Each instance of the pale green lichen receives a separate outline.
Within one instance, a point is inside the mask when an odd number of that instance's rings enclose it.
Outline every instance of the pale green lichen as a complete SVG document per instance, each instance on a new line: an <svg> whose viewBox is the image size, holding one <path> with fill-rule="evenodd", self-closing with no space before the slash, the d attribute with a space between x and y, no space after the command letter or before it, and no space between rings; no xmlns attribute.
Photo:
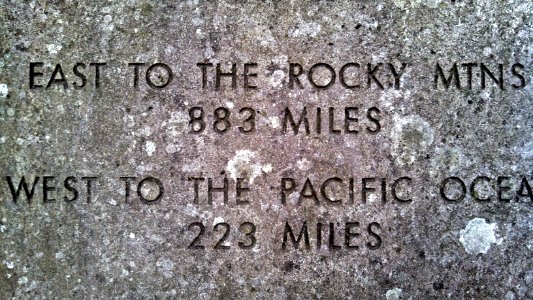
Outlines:
<svg viewBox="0 0 533 300"><path fill-rule="evenodd" d="M497 225L494 223L487 223L484 219L480 218L473 218L467 225L464 230L460 230L460 239L459 239L461 243L469 254L483 254L487 253L493 243L501 244L502 240L501 238L497 238L495 232Z"/></svg>

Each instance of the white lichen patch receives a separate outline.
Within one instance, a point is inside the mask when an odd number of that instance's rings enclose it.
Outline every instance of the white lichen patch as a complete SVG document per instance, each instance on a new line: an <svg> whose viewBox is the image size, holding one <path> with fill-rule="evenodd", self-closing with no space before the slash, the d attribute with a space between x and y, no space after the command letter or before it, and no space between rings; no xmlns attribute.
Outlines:
<svg viewBox="0 0 533 300"><path fill-rule="evenodd" d="M13 262L5 261L4 262L5 266L6 264L7 269L14 269L15 265Z"/></svg>
<svg viewBox="0 0 533 300"><path fill-rule="evenodd" d="M169 259L162 259L164 258L160 259L156 262L156 265L166 271L170 271L170 270L174 269L174 265L175 265L173 261Z"/></svg>
<svg viewBox="0 0 533 300"><path fill-rule="evenodd" d="M160 195L161 191L158 185L149 183L151 184L146 183L148 184L144 184L141 189L141 193L145 199L155 199Z"/></svg>
<svg viewBox="0 0 533 300"><path fill-rule="evenodd" d="M180 150L180 146L175 144L169 144L165 147L165 151L170 154L178 152Z"/></svg>
<svg viewBox="0 0 533 300"><path fill-rule="evenodd" d="M215 217L213 221L213 226L219 223L223 223L224 222L224 218L220 217Z"/></svg>
<svg viewBox="0 0 533 300"><path fill-rule="evenodd" d="M147 137L151 135L152 133L152 131L150 127L149 126L145 126L145 127L139 129L138 132L141 135L143 135Z"/></svg>
<svg viewBox="0 0 533 300"><path fill-rule="evenodd" d="M268 173L272 172L273 168L271 164L266 164L262 166L262 170L264 173Z"/></svg>
<svg viewBox="0 0 533 300"><path fill-rule="evenodd" d="M315 37L319 34L321 30L321 26L319 23L311 22L303 22L298 25L298 26L294 28L289 30L288 35L291 37Z"/></svg>
<svg viewBox="0 0 533 300"><path fill-rule="evenodd" d="M375 194L372 194L368 195L368 202L372 203L377 201L378 200L378 196Z"/></svg>
<svg viewBox="0 0 533 300"><path fill-rule="evenodd" d="M101 24L103 31L108 32L114 31L113 30L114 28L113 19L111 15L105 15Z"/></svg>
<svg viewBox="0 0 533 300"><path fill-rule="evenodd" d="M53 55L57 54L62 48L62 46L61 45L51 44L47 44L46 47L49 53Z"/></svg>
<svg viewBox="0 0 533 300"><path fill-rule="evenodd" d="M251 185L255 178L261 174L263 167L260 163L254 163L252 160L256 157L256 153L252 151L248 150L237 150L235 155L232 159L228 161L226 168L230 175L230 177L236 181L238 177L239 178L245 178Z"/></svg>
<svg viewBox="0 0 533 300"><path fill-rule="evenodd" d="M503 239L497 238L495 232L497 225L496 223L487 223L484 219L480 218L473 218L467 225L464 230L460 230L460 236L459 240L465 249L469 254L482 254L487 253L493 243L500 245Z"/></svg>
<svg viewBox="0 0 533 300"><path fill-rule="evenodd" d="M156 144L152 141L147 141L145 145L145 150L148 156L152 156L154 153L156 149Z"/></svg>
<svg viewBox="0 0 533 300"><path fill-rule="evenodd" d="M271 62L276 65L281 67L282 66L286 65L286 64L288 61L288 56L286 55L278 55L271 59Z"/></svg>
<svg viewBox="0 0 533 300"><path fill-rule="evenodd" d="M5 84L0 84L0 98L4 98L5 99L8 95L9 89L8 91L8 86Z"/></svg>
<svg viewBox="0 0 533 300"><path fill-rule="evenodd" d="M264 47L272 47L276 45L277 43L271 32L268 27L264 26L254 26L253 30L252 28L253 35L259 44Z"/></svg>
<svg viewBox="0 0 533 300"><path fill-rule="evenodd" d="M162 122L161 126L165 129L167 135L171 140L175 142L180 142L182 134L188 131L188 126L189 118L187 114L180 112L172 112L169 119ZM233 102L228 102L231 103Z"/></svg>
<svg viewBox="0 0 533 300"><path fill-rule="evenodd" d="M270 124L271 127L275 129L280 128L280 121L279 117L274 116L269 118L268 119L268 120Z"/></svg>
<svg viewBox="0 0 533 300"><path fill-rule="evenodd" d="M398 288L393 288L395 289L388 290L385 295L387 300L397 300L401 299L402 295L402 289Z"/></svg>
<svg viewBox="0 0 533 300"><path fill-rule="evenodd" d="M59 251L60 252L55 253L55 258L59 260L61 260L65 257L64 256L63 252Z"/></svg>
<svg viewBox="0 0 533 300"><path fill-rule="evenodd" d="M396 158L396 162L400 165L408 165L414 163L420 153L424 151L433 143L434 137L433 130L429 124L419 116L413 115L411 116L401 117L397 116L393 117L394 125L392 129L391 134L393 145L392 153Z"/></svg>
<svg viewBox="0 0 533 300"><path fill-rule="evenodd" d="M415 8L423 5L429 7L433 8L437 8L439 4L442 0L394 0L393 3L398 7L404 9Z"/></svg>
<svg viewBox="0 0 533 300"><path fill-rule="evenodd" d="M285 77L285 73L281 70L278 70L274 71L270 78L270 85L274 88L281 88L283 84Z"/></svg>
<svg viewBox="0 0 533 300"><path fill-rule="evenodd" d="M312 162L305 158L302 158L296 162L296 165L300 170L305 171L310 170L313 166Z"/></svg>

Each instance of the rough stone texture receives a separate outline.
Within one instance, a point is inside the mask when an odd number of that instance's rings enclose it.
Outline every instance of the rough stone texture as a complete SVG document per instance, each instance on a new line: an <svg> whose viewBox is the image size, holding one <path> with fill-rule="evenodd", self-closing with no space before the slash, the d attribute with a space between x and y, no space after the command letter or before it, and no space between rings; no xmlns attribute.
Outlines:
<svg viewBox="0 0 533 300"><path fill-rule="evenodd" d="M431 298L524 299L533 297L532 201L526 197L507 203L496 201L494 189L487 190L494 200L484 204L473 200L469 194L461 203L448 203L439 196L439 185L445 177L458 176L468 184L479 175L489 176L494 185L498 176L509 176L515 192L523 176L532 182L533 132L531 65L533 5L527 1L408 1L158 1L0 1L0 249L0 298L81 298L98 297L139 298L336 299L427 299ZM300 187L308 176L315 182L334 177L374 177L392 179L407 175L413 178L412 203L380 202L334 205L321 201L320 207L308 200L296 206L297 192L282 206L279 191L281 177L295 177ZM288 61L302 64L306 69L318 62L330 63L337 70L346 62L409 64L400 88L346 90L339 84L319 92L305 81L303 89L288 89ZM327 113L327 107L359 106L362 112L374 105L381 110L381 130L378 134L328 135L326 116L322 135L293 135L280 132L284 107L297 111L306 105L311 113L318 105ZM518 61L525 66L526 88L501 90L491 83L487 89L457 90L433 89L433 75L436 61L450 68L451 63L483 62L493 69L500 62L508 66ZM295 226L306 219L313 234L317 223L360 221L359 250L328 250L326 224L322 249L281 250L285 220ZM42 91L28 88L28 64L33 61L44 61L47 79L56 63L61 63L68 78L76 62L108 62L99 90L90 85L80 90L58 86ZM242 135L235 129L221 136L209 128L201 135L189 134L188 108L202 105L210 115L217 106L229 107L234 115L245 105L257 109L256 133ZM231 89L224 80L222 90L215 92L211 76L208 89L202 89L199 62L239 63L258 62L257 90ZM234 188L235 179L243 176L252 188L248 196L251 205L237 206L230 188L230 205L223 206L218 195L214 206L205 205L205 188L200 194L203 204L193 205L191 176L213 177L219 187L225 175ZM58 176L57 202L44 204L38 196L30 206L21 200L14 205L4 176L33 178L46 175ZM146 205L135 199L124 204L123 183L116 179L122 176L155 176L165 183L165 196L158 204ZM163 62L171 66L176 76L169 87L158 91L142 83L134 90L127 62ZM60 184L65 176L99 176L101 180L90 205L81 200L70 203L59 200L65 193ZM257 246L249 251L237 248L242 235L237 228L245 220L257 224ZM380 223L382 244L378 250L367 249L365 228L371 221ZM193 221L206 224L205 250L187 249L197 231L186 230ZM211 249L222 233L214 231L212 225L224 221L232 227L227 250ZM466 236L469 249L465 250L463 233L478 230L491 237ZM484 248L478 255L466 250Z"/></svg>

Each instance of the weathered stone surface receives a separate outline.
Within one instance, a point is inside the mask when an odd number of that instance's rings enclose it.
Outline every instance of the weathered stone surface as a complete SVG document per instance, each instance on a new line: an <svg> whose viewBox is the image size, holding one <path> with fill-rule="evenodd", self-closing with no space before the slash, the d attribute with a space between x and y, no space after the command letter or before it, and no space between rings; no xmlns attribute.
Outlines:
<svg viewBox="0 0 533 300"><path fill-rule="evenodd" d="M531 182L533 162L532 65L532 4L525 1L212 1L1 1L0 8L0 298L150 298L401 299L456 298L495 299L524 299L533 297ZM321 62L333 66L337 80L330 88L314 88L302 74L302 87L289 83L290 63L299 63L305 71ZM133 184L127 204L122 176L136 177L135 184L152 175L164 185L164 196L154 204L140 202ZM202 89L202 70L196 63L221 63L225 73L235 62L239 76L234 90L229 77L222 77L220 90L215 89L214 67L208 68L207 86ZM170 66L174 79L161 90L146 84L145 70L157 62ZM286 107L297 118L305 106L311 133L283 131ZM310 248L294 248L287 234L287 249L282 249L286 221L296 236L305 220L309 230ZM9 182L16 188L23 175L30 185L39 176L31 206L22 192L15 204ZM213 127L216 108L225 107L231 115L230 131L218 134ZM460 73L460 89L452 79L446 89L440 76L434 85L438 62L446 76L455 62ZM206 128L201 134L191 133L190 110L202 106ZM207 178L213 178L213 187L221 187L226 177L230 193L225 206L220 192L214 192L213 205L208 204ZM357 107L358 133L345 133L345 107ZM71 203L62 199L74 195L62 185L68 176L75 176L79 197ZM67 89L61 81L45 88L58 62L67 80ZM347 63L359 63L347 69L348 85L360 84L360 88L346 89L340 82L340 68ZM196 221L205 225L204 249L189 248L200 228ZM249 81L257 89L244 89L244 63L256 63ZM72 72L76 63L85 63L86 87L75 89L82 80ZM57 189L48 193L53 202L43 203L43 176L56 176L47 183ZM325 85L331 76L322 64L314 74L317 85ZM141 192L150 200L158 196L158 187L150 181ZM154 85L163 85L168 74L157 68L152 77ZM345 247L345 227L360 234L349 239L358 249ZM213 249L226 230L224 222L231 228L223 249ZM35 84L44 88L30 88L31 62L43 62L35 67ZM141 63L138 86L133 88L133 63ZM382 62L377 77L383 88L365 72ZM248 204L237 204L236 184L250 188L240 195ZM462 198L457 177L465 184L466 193L461 201L446 201L443 197ZM95 66L88 63L102 63L99 86L95 87ZM412 202L393 200L394 181L402 177L411 177L396 184L398 197ZM96 177L87 204L86 181L90 176ZM321 134L316 133L316 107L322 112ZM249 250L251 224L255 225L257 243ZM245 134L251 123L244 121L255 111L255 130ZM334 127L342 132L330 133L330 107L334 107ZM322 246L317 250L317 223L322 223ZM282 200L282 188L290 189L290 177L297 186ZM399 72L403 63L407 65L397 83L390 66ZM316 204L308 185L302 190L308 177L320 204ZM336 250L330 244L330 226L334 226ZM199 204L194 203L194 183L199 185ZM387 203L382 203L382 178L386 185ZM474 63L469 87L467 63ZM500 63L503 71L502 86L497 85ZM479 65L483 64L496 77L492 79ZM449 178L449 186L442 195L440 188ZM364 198L363 180L371 188ZM327 178L333 178L321 192L320 186ZM330 203L324 196L343 203Z"/></svg>

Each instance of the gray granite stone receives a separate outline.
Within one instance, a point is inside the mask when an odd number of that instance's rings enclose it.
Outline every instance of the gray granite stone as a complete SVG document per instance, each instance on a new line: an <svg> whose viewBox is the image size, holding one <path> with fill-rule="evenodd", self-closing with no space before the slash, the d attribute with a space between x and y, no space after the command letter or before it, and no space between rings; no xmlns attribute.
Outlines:
<svg viewBox="0 0 533 300"><path fill-rule="evenodd" d="M532 232L533 128L531 70L533 4L526 1L482 1L406 0L382 1L4 1L0 3L0 299L50 298L337 299L524 299L533 297ZM222 76L217 90L216 65L228 73L234 63L238 74L233 88L230 76ZM224 204L223 193L212 189L212 204L208 203L209 180L214 188L221 188L227 179L228 201ZM295 135L288 112L296 124L306 108L309 135L304 121ZM20 183L23 175L29 189L36 183L31 205ZM161 65L154 65L146 79L147 68L160 62L171 69L172 79L165 87L169 74ZM306 223L310 247L303 232L299 244L293 243ZM142 63L135 87L133 63ZM122 177L133 177L128 195ZM205 88L200 63L207 63ZM300 83L288 79L301 70ZM317 129L317 107L320 111L320 134ZM332 79L329 66L335 74L335 82L324 88ZM205 233L194 243L203 225ZM160 181L163 191L150 176Z"/></svg>

